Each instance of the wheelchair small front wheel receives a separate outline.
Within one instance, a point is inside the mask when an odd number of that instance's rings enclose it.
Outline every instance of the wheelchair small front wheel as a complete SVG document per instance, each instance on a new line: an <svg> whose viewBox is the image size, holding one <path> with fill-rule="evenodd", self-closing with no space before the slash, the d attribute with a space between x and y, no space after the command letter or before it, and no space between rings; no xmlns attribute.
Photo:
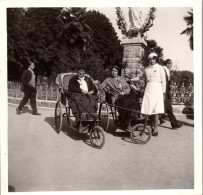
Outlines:
<svg viewBox="0 0 203 195"><path fill-rule="evenodd" d="M151 132L149 128L150 127L145 126L147 125L142 124L139 124L135 125L133 128L132 126L131 133L131 137L132 141L136 144L146 144L151 138Z"/></svg>
<svg viewBox="0 0 203 195"><path fill-rule="evenodd" d="M105 141L105 137L103 129L99 126L96 126L94 127L90 130L90 133L89 135L91 146L95 148L100 149L104 146Z"/></svg>

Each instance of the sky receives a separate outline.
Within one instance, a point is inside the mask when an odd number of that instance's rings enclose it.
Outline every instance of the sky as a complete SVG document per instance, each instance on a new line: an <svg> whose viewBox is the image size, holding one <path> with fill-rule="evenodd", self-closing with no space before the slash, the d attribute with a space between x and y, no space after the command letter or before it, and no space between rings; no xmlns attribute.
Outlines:
<svg viewBox="0 0 203 195"><path fill-rule="evenodd" d="M180 33L187 28L186 22L183 19L184 16L188 15L187 12L192 8L188 7L158 7L155 14L154 24L147 33L147 39L151 40L152 39L156 41L159 46L163 48L164 59L168 59L168 58L172 59L174 67L177 66L179 70L188 70L193 72L193 52L189 46L189 40L188 42L189 37L185 35L181 35ZM100 12L104 14L109 19L118 35L119 39L123 37L116 23L117 15L116 17L115 7L106 8L104 7L91 7L86 10L95 10ZM125 14L128 8L121 8L124 13L125 19L128 24L129 19L127 15ZM145 11L147 8L139 8Z"/></svg>

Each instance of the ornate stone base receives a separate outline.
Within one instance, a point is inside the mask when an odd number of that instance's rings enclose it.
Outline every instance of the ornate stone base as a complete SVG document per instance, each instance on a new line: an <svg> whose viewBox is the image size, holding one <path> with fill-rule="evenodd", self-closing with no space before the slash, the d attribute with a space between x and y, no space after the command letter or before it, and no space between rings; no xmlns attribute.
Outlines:
<svg viewBox="0 0 203 195"><path fill-rule="evenodd" d="M143 69L144 69L140 61L142 58L144 54L146 45L147 45L146 41L143 38L139 37L135 37L137 38L129 39L125 38L121 40L121 43L124 47L123 63L126 65L124 69L122 71L122 75L131 78L133 78L141 74L142 74Z"/></svg>

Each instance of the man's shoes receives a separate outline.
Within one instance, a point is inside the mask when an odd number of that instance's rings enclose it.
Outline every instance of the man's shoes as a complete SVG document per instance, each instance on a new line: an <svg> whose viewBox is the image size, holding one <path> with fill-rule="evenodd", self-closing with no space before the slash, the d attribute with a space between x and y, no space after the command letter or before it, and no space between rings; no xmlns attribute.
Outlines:
<svg viewBox="0 0 203 195"><path fill-rule="evenodd" d="M16 112L19 116L21 114L19 108L16 108Z"/></svg>
<svg viewBox="0 0 203 195"><path fill-rule="evenodd" d="M33 115L41 115L41 113L35 112L33 112Z"/></svg>
<svg viewBox="0 0 203 195"><path fill-rule="evenodd" d="M172 129L174 130L182 127L184 125L182 124L175 124L177 125L172 125Z"/></svg>

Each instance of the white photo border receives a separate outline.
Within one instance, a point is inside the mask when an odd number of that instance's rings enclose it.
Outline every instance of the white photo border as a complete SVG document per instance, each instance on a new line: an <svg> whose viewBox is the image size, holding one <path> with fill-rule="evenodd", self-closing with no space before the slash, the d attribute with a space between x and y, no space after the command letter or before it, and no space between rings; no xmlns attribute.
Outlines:
<svg viewBox="0 0 203 195"><path fill-rule="evenodd" d="M122 0L118 1L112 0L100 0L102 1L88 0L84 1L80 0L72 0L66 1L54 0L50 1L42 0L0 0L0 24L1 28L0 33L0 85L1 89L0 102L0 108L1 152L1 194L10 194L8 191L8 135L7 131L8 127L7 120L8 115L7 90L7 52L6 9L10 7L68 7L72 6L85 7L126 7L130 6L135 7L147 7L151 6L158 7L193 7L194 13L194 53L193 57L194 73L194 119L195 126L194 137L194 169L195 175L194 180L195 184L194 189L186 190L158 190L112 191L84 191L52 192L37 192L37 194L86 194L132 194L138 194L173 195L187 195L185 194L194 195L198 195L202 193L202 0L196 0L147 0ZM20 193L14 192L18 194L30 194L34 192Z"/></svg>

